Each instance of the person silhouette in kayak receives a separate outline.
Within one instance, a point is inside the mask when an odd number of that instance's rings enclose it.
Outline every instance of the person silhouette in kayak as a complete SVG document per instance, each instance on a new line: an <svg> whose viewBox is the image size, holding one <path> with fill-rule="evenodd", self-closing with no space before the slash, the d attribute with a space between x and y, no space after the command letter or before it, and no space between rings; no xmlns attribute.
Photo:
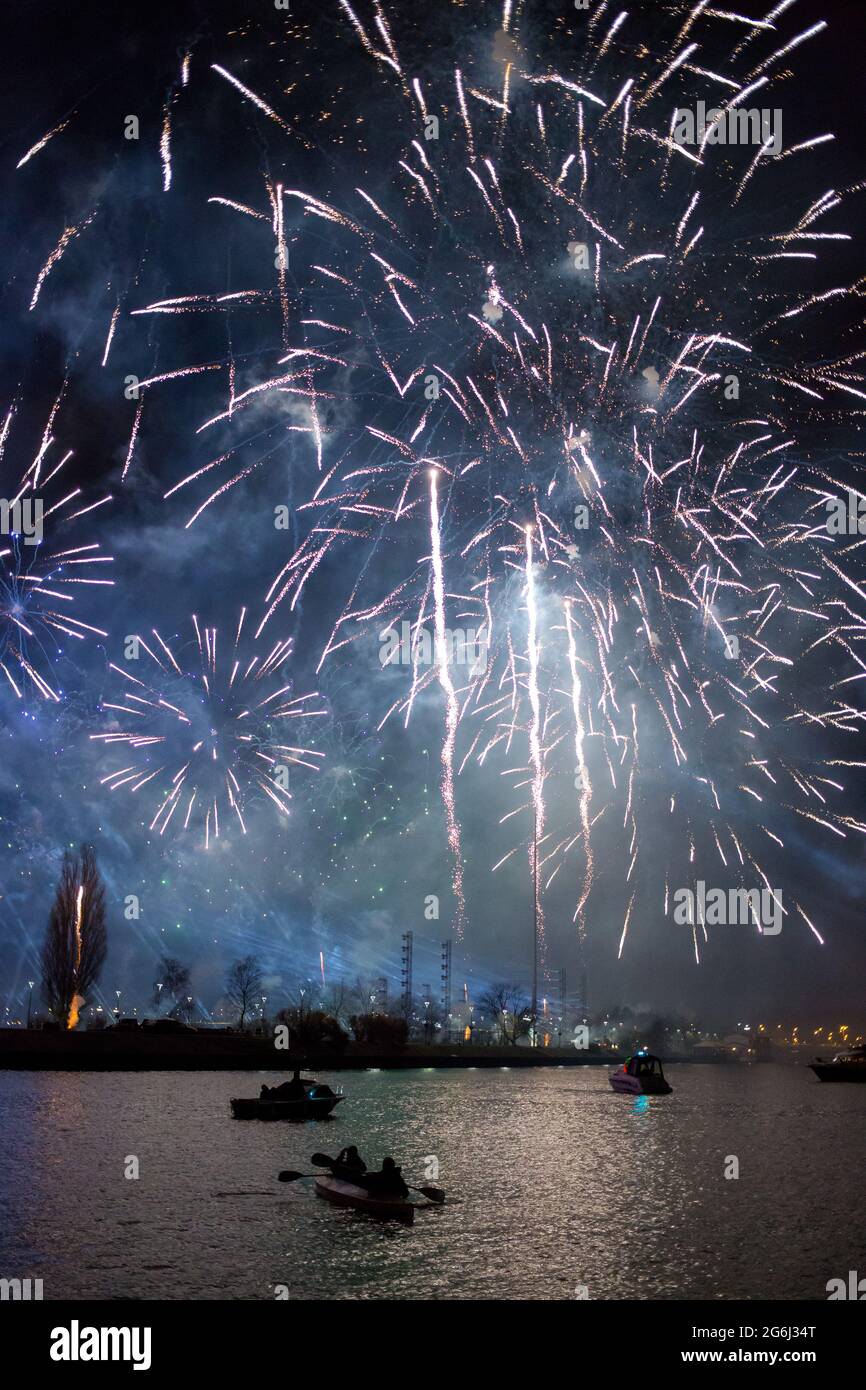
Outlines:
<svg viewBox="0 0 866 1390"><path fill-rule="evenodd" d="M356 1177L366 1172L366 1165L359 1153L357 1147L353 1145L342 1149L333 1166L333 1170L336 1176Z"/></svg>
<svg viewBox="0 0 866 1390"><path fill-rule="evenodd" d="M389 1155L383 1159L381 1171L367 1174L364 1180L364 1185L372 1195L386 1197L405 1197L409 1195L409 1189L402 1177L401 1169Z"/></svg>

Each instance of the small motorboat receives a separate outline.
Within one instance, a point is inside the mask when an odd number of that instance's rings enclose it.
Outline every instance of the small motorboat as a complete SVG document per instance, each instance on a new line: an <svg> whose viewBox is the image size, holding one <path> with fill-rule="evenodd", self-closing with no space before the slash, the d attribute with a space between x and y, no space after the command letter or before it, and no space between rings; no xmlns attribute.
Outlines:
<svg viewBox="0 0 866 1390"><path fill-rule="evenodd" d="M645 1052L639 1052L627 1059L623 1066L609 1075L609 1082L615 1092L632 1096L647 1095L662 1095L672 1093L672 1088L664 1077L660 1058Z"/></svg>
<svg viewBox="0 0 866 1390"><path fill-rule="evenodd" d="M357 1209L379 1219L390 1219L412 1224L414 1220L415 1205L405 1197L396 1196L390 1197L373 1195L364 1188L332 1176L316 1176L315 1181L315 1190L317 1195L335 1205Z"/></svg>
<svg viewBox="0 0 866 1390"><path fill-rule="evenodd" d="M302 1079L305 1092L304 1098L286 1095L283 1087L276 1087L268 1090L266 1095L255 1098L233 1098L230 1103L234 1118L244 1120L292 1120L296 1121L321 1120L329 1117L335 1108L346 1097L341 1093L336 1093L327 1085L311 1079Z"/></svg>
<svg viewBox="0 0 866 1390"><path fill-rule="evenodd" d="M838 1054L830 1061L825 1061L819 1058L809 1066L821 1081L858 1082L866 1082L866 1046L859 1046Z"/></svg>

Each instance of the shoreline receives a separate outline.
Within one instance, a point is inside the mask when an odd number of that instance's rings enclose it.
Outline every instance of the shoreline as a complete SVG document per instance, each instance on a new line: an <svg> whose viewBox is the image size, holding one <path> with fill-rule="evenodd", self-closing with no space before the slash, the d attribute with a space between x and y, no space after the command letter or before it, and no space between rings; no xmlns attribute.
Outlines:
<svg viewBox="0 0 866 1390"><path fill-rule="evenodd" d="M351 1043L344 1052L314 1051L276 1051L272 1039L234 1034L202 1034L150 1035L144 1032L55 1033L38 1030L0 1029L0 1070L33 1071L253 1071L286 1073L298 1066L307 1071L332 1071L546 1067L613 1066L623 1063L625 1052L577 1051L573 1048L482 1047L465 1044L416 1045L391 1052ZM734 1060L666 1054L664 1064L722 1062L727 1065L738 1065Z"/></svg>
<svg viewBox="0 0 866 1390"><path fill-rule="evenodd" d="M61 1033L0 1029L0 1070L119 1071L191 1070L212 1071L266 1071L284 1074L298 1066L307 1071L403 1070L430 1067L436 1069L515 1066L612 1065L623 1059L617 1054L601 1053L577 1054L574 1049L537 1049L502 1047L473 1047L463 1044L414 1045L393 1052L352 1043L341 1053L324 1050L276 1050L272 1038L250 1037L237 1034L202 1034L150 1035L144 1032Z"/></svg>

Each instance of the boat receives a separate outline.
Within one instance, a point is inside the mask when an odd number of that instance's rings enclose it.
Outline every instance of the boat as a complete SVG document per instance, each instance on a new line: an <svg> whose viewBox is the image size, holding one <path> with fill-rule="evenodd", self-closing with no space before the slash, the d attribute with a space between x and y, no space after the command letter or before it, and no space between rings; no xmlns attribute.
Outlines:
<svg viewBox="0 0 866 1390"><path fill-rule="evenodd" d="M859 1046L838 1054L830 1062L819 1058L809 1066L821 1081L846 1082L866 1082L866 1046Z"/></svg>
<svg viewBox="0 0 866 1390"><path fill-rule="evenodd" d="M331 1176L315 1176L315 1190L317 1195L335 1205L357 1209L379 1219L391 1219L400 1221L406 1224L412 1224L414 1220L415 1205L404 1197L381 1197L373 1196L364 1188Z"/></svg>
<svg viewBox="0 0 866 1390"><path fill-rule="evenodd" d="M342 1093L336 1093L327 1085L311 1079L302 1079L306 1094L301 1098L283 1099L280 1094L281 1088L273 1088L265 1098L232 1098L230 1102L233 1117L242 1120L285 1120L296 1121L319 1120L327 1118L345 1097Z"/></svg>
<svg viewBox="0 0 866 1390"><path fill-rule="evenodd" d="M663 1095L671 1093L673 1089L664 1077L660 1059L654 1055L641 1051L628 1058L622 1067L609 1075L609 1082L615 1092L634 1096L645 1095Z"/></svg>

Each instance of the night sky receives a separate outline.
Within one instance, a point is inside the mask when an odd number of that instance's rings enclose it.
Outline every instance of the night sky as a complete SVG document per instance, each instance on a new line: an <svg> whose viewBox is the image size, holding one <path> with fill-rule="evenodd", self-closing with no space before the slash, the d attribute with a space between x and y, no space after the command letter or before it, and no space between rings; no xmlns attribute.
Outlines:
<svg viewBox="0 0 866 1390"><path fill-rule="evenodd" d="M799 477L767 519L759 564L734 541L742 577L757 588L770 581L784 527L823 518L806 488L862 486L862 396L827 389L821 402L777 383L807 369L813 390L824 370L862 391L862 290L779 330L765 325L808 296L855 284L864 271L863 199L854 192L819 225L853 239L818 244L819 261L767 264L746 283L740 269L829 189L851 190L863 176L860 113L863 5L799 0L733 64L739 80L776 48L824 18L829 28L778 64L758 104L783 110L785 148L833 130L835 142L756 174L736 206L730 200L755 151L701 176L703 236L685 280L653 288L653 266L620 273L626 254L605 243L601 327L588 289L564 273L568 236L597 240L538 178L537 103L543 103L553 185L585 119L594 136L588 207L642 253L664 242L691 198L690 168L659 185L663 159L648 137L614 170L591 100L515 76L511 127L479 96L470 96L474 161L453 81L500 99L506 61L524 73L559 74L612 102L630 74L648 85L693 7L639 1L601 59L589 61L588 16L563 3L515 5L507 41L499 3L389 6L386 41L366 0L356 10L374 57L337 0L126 7L45 3L20 5L6 35L0 150L4 173L0 421L15 407L0 463L0 493L9 498L52 431L39 477L75 450L45 491L45 508L80 487L74 510L111 501L50 531L40 554L97 544L113 561L80 570L114 585L76 585L70 615L107 633L79 641L35 622L24 655L59 700L21 676L7 582L0 654L22 690L0 677L0 1003L18 1013L34 971L62 851L85 839L95 844L108 889L110 939L101 999L144 1005L162 952L191 964L196 995L214 1008L228 961L251 950L261 958L274 1002L325 964L327 978L388 975L398 988L401 932L415 931L417 984L438 982L438 943L454 939L455 987L531 977L530 662L518 655L519 728L479 763L485 702L507 691L508 643L527 642L521 531L541 499L554 533L590 481L561 483L562 420L589 429L617 534L636 544L538 564L547 850L579 837L561 600L581 584L622 607L609 658L623 699L611 722L629 738L634 701L642 744L626 808L632 748L624 742L615 797L605 795L600 737L592 744L593 830L594 883L585 908L586 946L572 920L586 865L578 842L543 894L547 967L588 972L590 1007L619 1003L695 1013L711 1021L851 1022L863 999L863 833L802 817L801 779L824 775L845 785L813 811L863 819L862 771L825 762L862 757L862 717L840 731L792 717L860 700L856 656L863 600L827 568L809 594L785 581L786 606L846 603L847 643L812 648L811 618L785 608L760 637L791 660L755 702L766 767L788 771L743 799L741 719L701 732L697 684L728 675L691 611L668 655L691 702L673 696L633 601L631 565L648 590L654 569L636 541L644 532L644 469L628 456L645 401L631 380L601 392L574 343L582 330L628 339L633 315L666 293L665 338L652 345L666 371L693 329L752 339L737 405L687 403L655 445L658 470L688 454L695 429L720 461L745 437L736 420L769 420ZM257 788L243 796L243 821L221 807L219 837L179 807L161 836L151 825L183 759L136 791L101 781L123 767L159 768L154 748L130 751L92 738L130 725L110 710L130 688L111 663L193 709L190 680L124 656L127 637L158 632L186 672L200 669L191 617L218 631L220 670L228 662L241 606L249 656L291 639L293 653L263 695L286 686L288 701L315 692L316 718L292 721L288 742L323 754L320 771L292 765L288 818ZM488 695L463 708L453 761L466 909L462 939L456 939L455 858L441 792L447 697L435 678L423 681L405 722L411 668L381 666L379 631L435 603L427 487L417 457L442 460L442 544L448 625L481 613L478 576L490 576L497 640ZM709 928L697 964L692 933L663 914L664 885L737 883L712 842L717 821L749 844L792 910L778 939L738 926ZM551 324L557 390L515 386L513 342L490 305L490 260L524 321ZM498 414L494 430L477 399L427 410L422 381L431 364L478 383ZM703 18L692 32L703 69L725 73L746 26ZM312 507L317 492L336 498L364 467L392 470L363 497L380 513ZM677 768L653 692L664 687L680 711L691 778ZM672 79L665 107L718 97L719 87L688 73ZM274 580L300 555L292 587L254 643ZM371 610L397 592L385 615L354 621L317 671L340 614ZM743 645L757 629L755 593L730 595ZM296 586L312 554L311 527L348 528ZM411 84L416 76L442 129L427 145ZM483 561L465 562L466 547L493 517L497 527ZM584 700L602 696L586 625ZM196 365L208 370L152 384L130 401L124 386ZM862 584L861 551L829 554ZM265 755L286 731L253 719ZM284 264L276 265L274 189L279 188ZM406 522L384 516L397 502L409 473ZM777 466L766 461L739 481L754 488ZM596 48L621 6L597 16ZM705 779L717 783L723 811L711 814ZM796 899L825 940L823 946L792 909ZM516 218L526 243L503 251ZM123 917L128 894L140 898L139 920ZM296 370L280 389L242 394ZM494 149L502 199L483 158ZM428 896L439 897L439 921L424 918ZM675 523L658 507L660 543ZM358 246L371 267L354 279ZM187 525L213 492L240 477Z"/></svg>

